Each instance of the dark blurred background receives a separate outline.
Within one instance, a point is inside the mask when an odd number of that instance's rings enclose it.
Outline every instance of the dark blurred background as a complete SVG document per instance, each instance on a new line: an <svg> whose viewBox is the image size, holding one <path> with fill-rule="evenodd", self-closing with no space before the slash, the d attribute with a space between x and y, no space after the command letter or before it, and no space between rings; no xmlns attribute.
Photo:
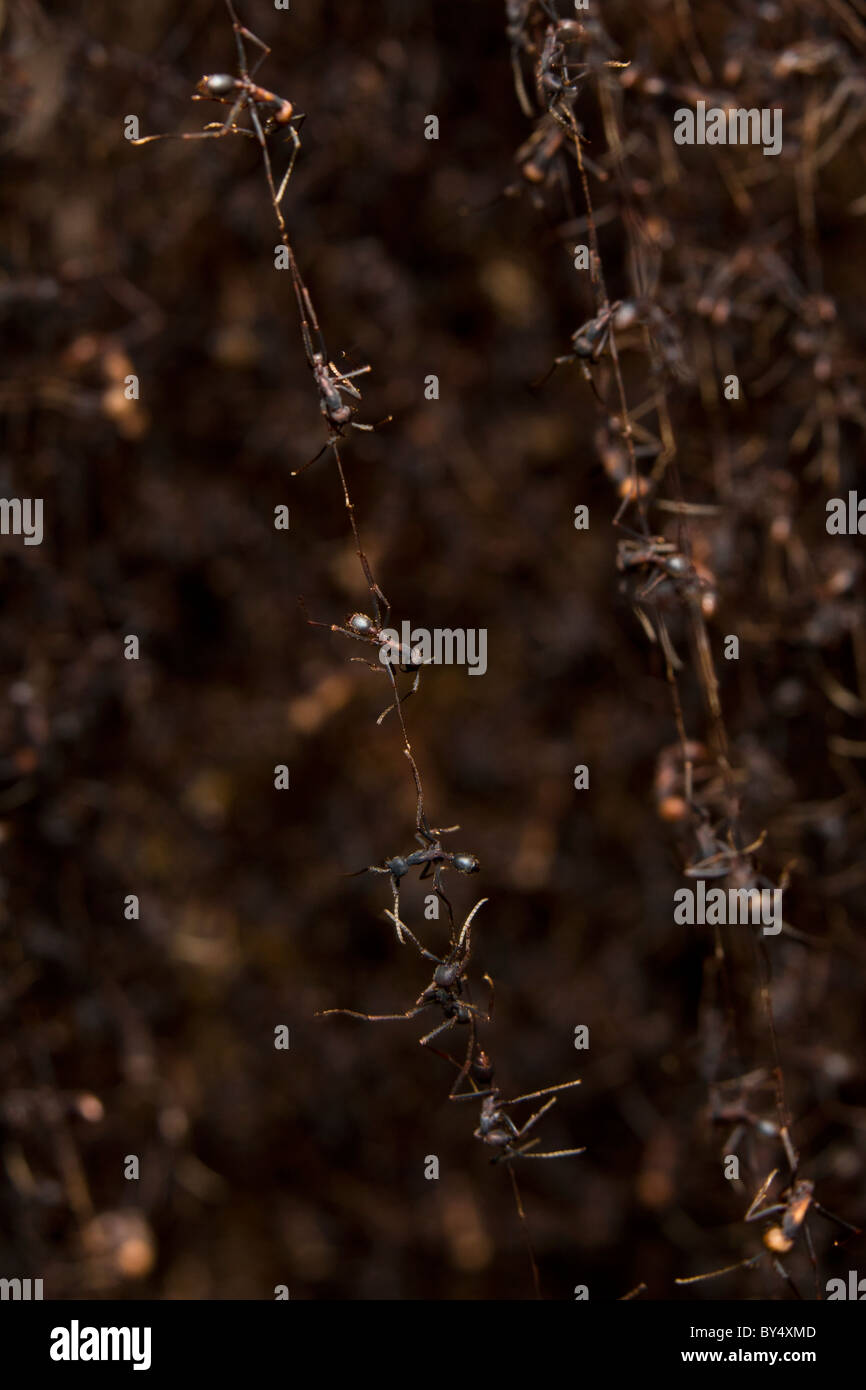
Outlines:
<svg viewBox="0 0 866 1390"><path fill-rule="evenodd" d="M294 1298L527 1298L533 1285L508 1176L472 1137L477 1109L447 1102L454 1069L416 1044L437 1017L376 1025L313 1014L333 1006L383 1013L408 1008L430 977L423 960L394 942L387 879L343 875L413 847L414 795L393 714L377 728L388 685L349 658L365 651L303 623L297 595L326 623L369 606L331 456L289 478L322 444L322 427L255 144L238 139L129 145L123 119L137 114L142 133L196 129L215 112L188 102L202 73L235 69L231 29L219 0L15 2L3 6L0 491L45 499L45 543L3 537L0 636L2 1275L45 1277L45 1297L268 1298L284 1283ZM513 155L532 130L515 97L503 5L488 3L244 3L240 16L274 51L257 78L308 114L284 212L330 353L369 364L358 420L394 422L346 441L344 458L365 547L399 624L488 630L487 676L448 666L427 671L406 711L433 824L462 826L449 842L482 858L477 880L445 879L460 920L478 898L472 974L496 979L496 1018L485 1035L506 1095L582 1075L540 1127L545 1147L587 1145L583 1157L519 1169L546 1296L618 1298L642 1281L650 1298L791 1297L769 1264L683 1289L672 1281L760 1252L760 1229L741 1218L779 1148L760 1144L744 1184L722 1178L725 1129L708 1120L708 1086L773 1064L755 954L741 939L723 965L729 1021L706 999L712 930L673 926L671 902L690 851L655 811L656 760L677 738L663 664L634 617L616 571L615 495L594 447L600 408L574 365L530 391L594 306L570 259L580 201L522 182ZM828 1209L863 1223L866 1113L863 1061L863 705L862 540L826 536L824 499L856 485L863 419L863 159L851 113L862 94L862 26L847 6L699 6L699 37L717 88L756 91L786 109L784 154L673 150L672 99L615 89L641 218L655 237L667 305L700 372L672 389L683 495L722 510L695 531L720 593L711 629L749 839L767 829L760 867L775 880L790 867L784 918L804 937L771 940L775 1016L801 1168ZM774 247L802 283L835 305L829 378L796 335L804 306L761 286L767 261L743 259L748 313L699 310L700 286L741 247ZM673 4L603 7L617 52L673 83L695 82ZM611 297L630 293L612 165L595 193ZM821 1281L864 1264L862 1239L835 1250L833 1225L814 1217ZM706 387L708 360L758 387L748 405L722 407ZM685 630L676 630L689 735L707 736ZM445 946L446 925L424 922L416 879L403 887L405 914L433 951ZM810 181L805 120L833 100L816 144L843 133ZM577 110L601 166L606 136L590 95ZM778 55L805 41L832 47L805 66L780 66ZM639 401L645 358L624 354L629 399ZM800 1246L785 1263L808 1297L815 1284ZM741 661L720 660L722 636L741 634ZM586 762L591 789L573 791L573 766ZM576 504L590 506L590 531L573 530ZM286 763L292 789L274 791L274 765ZM440 1181L423 1179L425 1155L440 1157ZM590 1027L590 1052L574 1051L576 1025ZM292 509L288 534L272 525L278 504ZM290 1051L273 1050L277 1025L291 1028ZM126 635L140 637L141 659L123 660ZM124 399L126 374L140 377L140 400ZM440 119L439 141L422 138L429 113ZM130 1154L141 1158L140 1181L123 1178ZM124 917L126 895L139 895L140 919ZM431 372L441 399L423 400Z"/></svg>

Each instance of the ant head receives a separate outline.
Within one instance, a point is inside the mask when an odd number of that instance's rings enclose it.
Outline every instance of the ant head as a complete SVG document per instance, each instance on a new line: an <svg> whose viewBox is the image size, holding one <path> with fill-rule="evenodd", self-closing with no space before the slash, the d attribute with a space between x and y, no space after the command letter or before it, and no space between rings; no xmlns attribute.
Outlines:
<svg viewBox="0 0 866 1390"><path fill-rule="evenodd" d="M220 73L207 76L200 81L199 87L203 94L215 97L226 96L235 89L236 79L228 74Z"/></svg>
<svg viewBox="0 0 866 1390"><path fill-rule="evenodd" d="M369 635L375 627L373 620L367 615L360 613L354 613L349 619L348 626L357 634L363 636Z"/></svg>
<svg viewBox="0 0 866 1390"><path fill-rule="evenodd" d="M452 863L453 867L459 872L466 874L474 873L480 871L480 862L474 855L466 853L459 853L454 856Z"/></svg>
<svg viewBox="0 0 866 1390"><path fill-rule="evenodd" d="M386 866L396 880L402 878L408 871L409 866L404 858L400 857L395 857L386 861Z"/></svg>

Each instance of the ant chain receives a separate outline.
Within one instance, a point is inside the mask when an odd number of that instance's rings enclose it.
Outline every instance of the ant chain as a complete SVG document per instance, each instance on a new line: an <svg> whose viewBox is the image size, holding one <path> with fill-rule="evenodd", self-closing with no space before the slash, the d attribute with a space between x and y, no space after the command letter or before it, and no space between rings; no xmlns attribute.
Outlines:
<svg viewBox="0 0 866 1390"><path fill-rule="evenodd" d="M685 504L676 461L677 446L668 400L664 345L658 331L665 312L652 298L653 278L647 266L643 225L634 209L626 167L627 148L620 131L615 98L618 87L626 91L629 64L609 61L589 66L589 79L595 91L607 148L606 173L595 166L593 171L606 179L612 166L619 198L635 312L652 370L650 405L658 418L659 456L650 479L638 475L635 439L643 434L636 423L647 407L629 411L616 340L619 323L627 320L629 306L611 300L605 276L581 129L574 111L587 71L572 81L564 54L566 45L607 40L596 18L583 25L561 17L545 5L546 25L509 27L516 92L523 113L535 121L540 147L543 123L551 118L566 131L573 149L584 206L595 317L575 333L573 353L556 361L577 360L603 406L589 367L608 349L619 406L619 419L607 418L610 437L623 439L628 459L627 473L615 467L621 500L612 523L634 540L620 542L620 569L659 570L639 592L635 612L662 654L681 754L684 809L690 816L702 859L706 860L707 813L695 796L695 754L702 746L688 738L678 672L683 668L674 648L661 602L648 600L658 583L666 583L665 598L678 600L690 630L695 668L725 792L726 842L716 838L716 864L724 860L756 881L750 854L766 836L744 849L738 784L729 760L729 743L706 620L709 597L692 556L688 514L712 511ZM772 1055L778 1135L783 1141L794 1179L796 1173L782 1064L772 1005L770 956L762 939L754 936L755 969ZM664 474L670 477L674 501L658 505L678 514L679 547L650 535L646 498ZM677 21L703 96L713 76L700 49L686 0L677 0ZM536 89L541 114L537 116L526 99L521 62L523 54L536 57ZM813 203L802 215L812 262L816 262ZM716 926L716 974L725 962L724 939ZM637 529L631 532L622 519L630 507L637 511ZM616 51L608 40L598 46L606 55ZM614 81L605 70L614 67L625 69ZM729 1026L734 1012L729 1002ZM563 56L558 70L555 55Z"/></svg>
<svg viewBox="0 0 866 1390"><path fill-rule="evenodd" d="M325 1009L320 1016L340 1013L371 1022L412 1019L427 1008L440 1008L444 1020L419 1039L425 1048L443 1032L464 1025L470 1035L466 1056L450 1094L455 1099L480 1099L483 1108L476 1136L495 1149L491 1162L506 1161L529 1257L535 1296L541 1298L539 1271L514 1167L517 1158L557 1158L584 1152L576 1149L530 1154L537 1141L517 1142L554 1104L560 1091L579 1083L573 1081L503 1101L498 1090L482 1089L472 1075L491 1081L494 1067L479 1045L478 1022L490 1023L493 1005L493 983L488 974L483 977L490 989L490 1003L486 1013L472 1003L468 973L471 950L471 922L485 899L475 905L457 934L451 905L438 885L442 867L453 867L462 873L474 873L479 867L474 855L446 851L440 842L445 830L432 828L425 812L422 778L410 742L395 672L391 660L383 662L393 689L404 752L410 766L416 797L415 830L420 849L370 868L391 875L394 907L386 913L402 945L409 938L424 958L436 964L432 980L408 1009L386 1014L371 1014L349 1009ZM200 79L195 99L223 102L231 107L227 120L206 126L203 131L175 137L181 139L200 139L242 134L259 145L271 205L292 278L304 351L315 383L328 435L316 459L329 450L333 455L358 559L374 610L375 621L362 614L354 614L347 626L323 624L357 639L379 643L391 609L363 547L340 448L348 427L369 431L375 427L354 422L352 401L361 397L352 379L370 370L369 366L342 374L328 356L312 297L301 275L282 206L300 146L298 127L304 119L289 102L253 82L253 77L270 52L269 47L241 23L232 0L224 0L235 38L238 75L216 74ZM422 866L422 877L433 869L435 890L446 906L451 926L450 952L442 958L427 949L399 916L399 882L409 867ZM277 129L286 130L294 146L286 173L277 187L267 138ZM551 1098L518 1129L505 1107L548 1094ZM260 52L251 69L247 63L246 43L255 46ZM461 1096L454 1093L468 1075L474 1093ZM238 118L246 111L252 127L238 126ZM166 136L147 136L131 143L145 144ZM412 670L412 653L401 652ZM292 471L294 477L310 464ZM438 1053L453 1062L450 1054Z"/></svg>

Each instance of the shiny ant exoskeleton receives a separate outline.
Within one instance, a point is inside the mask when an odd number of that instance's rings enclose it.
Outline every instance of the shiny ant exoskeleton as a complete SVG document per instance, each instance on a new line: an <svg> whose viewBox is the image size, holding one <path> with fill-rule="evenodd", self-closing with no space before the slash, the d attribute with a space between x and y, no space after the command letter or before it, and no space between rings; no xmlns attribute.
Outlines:
<svg viewBox="0 0 866 1390"><path fill-rule="evenodd" d="M488 899L480 899L468 914L456 942L446 958L438 957L424 947L410 929L392 912L385 913L394 923L401 941L404 933L412 940L424 958L434 962L436 967L430 984L424 989L410 1009L394 1014L373 1015L345 1008L326 1009L319 1016L342 1014L368 1021L393 1021L413 1018L429 1007L440 1007L445 1020L420 1039L420 1046L427 1046L434 1037L456 1026L471 1026L473 1042L475 1018L489 1022L490 1010L485 1013L463 998L463 984L466 979L471 952L471 923L477 912ZM492 983L489 976L484 976L490 985L492 994Z"/></svg>
<svg viewBox="0 0 866 1390"><path fill-rule="evenodd" d="M497 1163L520 1157L539 1159L551 1159L582 1154L586 1147L538 1153L528 1152L539 1142L537 1138L521 1143L530 1130L555 1104L559 1092L581 1084L580 1079L543 1088L505 1101L499 1089L493 1085L494 1067L488 1055L479 1049L464 1067L458 1080L467 1074L473 1088L472 1092L452 1093L450 1097L454 1101L481 1100L481 1115L473 1136L495 1151L490 1161ZM552 1097L519 1128L506 1112L506 1108L545 1095Z"/></svg>
<svg viewBox="0 0 866 1390"><path fill-rule="evenodd" d="M306 357L316 385L321 413L328 427L328 437L324 445L307 463L292 471L291 476L297 476L313 464L342 437L347 426L365 432L371 432L380 425L389 422L390 415L376 425L358 422L352 419L355 408L346 397L361 401L361 393L351 380L372 371L369 364L342 373L329 357L309 293L301 278L293 254L290 253L290 264L299 313L302 337Z"/></svg>
<svg viewBox="0 0 866 1390"><path fill-rule="evenodd" d="M199 80L193 100L210 100L230 105L231 109L225 121L208 124L202 131L177 134L159 134L136 138L131 144L142 145L161 139L176 138L184 140L218 138L231 134L244 135L257 141L261 148L274 208L282 227L280 208L301 144L298 128L305 119L305 114L296 112L293 103L254 83L251 78L270 53L270 47L239 22L232 0L225 1L233 29L238 57L238 76L222 73L206 75ZM275 128L286 130L293 143L293 150L288 167L277 190L274 182L266 138ZM244 43L245 39L257 46L262 52L250 71L248 67ZM244 110L249 112L252 128L237 126L237 119Z"/></svg>
<svg viewBox="0 0 866 1390"><path fill-rule="evenodd" d="M421 669L427 662L422 660L419 649L406 647L386 627L390 606L385 602L384 618L373 619L369 615L357 612L350 615L345 624L328 624L309 618L303 598L298 599L308 624L343 634L350 638L364 642L379 648L379 661L369 662L359 657L349 659L367 665L374 671L385 671L390 674L395 690L395 700L377 717L376 724L380 725L388 713L397 706L398 700L401 704L417 691L420 680ZM409 691L403 697L398 697L393 672L394 667L404 674L415 674L415 679Z"/></svg>
<svg viewBox="0 0 866 1390"><path fill-rule="evenodd" d="M617 567L622 573L644 567L655 571L637 591L635 597L638 602L642 602L667 580L673 581L674 585L700 595L700 609L703 616L710 617L715 610L715 588L708 570L701 573L693 561L673 542L662 536L636 536L619 540L617 551Z"/></svg>
<svg viewBox="0 0 866 1390"><path fill-rule="evenodd" d="M441 845L441 835L458 830L459 826L436 829L428 826L423 811L419 811L416 836L421 848L403 856L395 856L386 860L380 865L372 865L356 872L360 874L370 872L390 874L394 898L393 917L398 939L403 944L402 925L399 909L399 883L412 867L421 867L420 879L426 879L432 871L434 892L445 902L451 916L451 906L441 887L441 875L446 868L452 868L461 874L468 875L480 872L480 863L476 855L463 851L448 851Z"/></svg>

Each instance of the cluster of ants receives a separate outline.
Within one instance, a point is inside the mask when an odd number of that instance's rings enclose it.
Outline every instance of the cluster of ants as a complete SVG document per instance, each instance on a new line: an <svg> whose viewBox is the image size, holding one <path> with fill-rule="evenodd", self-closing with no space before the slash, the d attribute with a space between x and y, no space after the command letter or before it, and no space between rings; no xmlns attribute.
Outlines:
<svg viewBox="0 0 866 1390"><path fill-rule="evenodd" d="M818 435L821 450L810 469L829 489L840 485L842 421L866 428L866 415L855 362L847 355L836 304L822 287L815 210L816 175L863 121L849 107L866 89L866 79L851 54L852 31L862 54L866 34L858 24L841 37L800 40L772 57L751 33L740 51L726 53L721 80L735 88L749 84L748 106L769 104L773 84L807 74L818 90L803 116L798 170L804 273L801 280L772 242L744 245L728 256L687 248L681 282L662 285L662 272L676 257L675 240L660 197L671 182L669 149L660 136L659 104L705 100L733 105L731 93L719 93L686 3L674 7L681 45L694 77L673 81L625 59L597 16L562 17L550 0L505 0L506 22L516 97L533 130L514 157L521 178L507 192L528 195L534 207L549 217L564 209L557 234L567 246L586 234L593 311L572 333L570 346L532 388L539 391L558 367L576 365L593 392L601 419L595 435L599 459L616 492L616 563L622 590L648 639L661 654L679 739L659 754L656 778L657 812L691 842L682 870L687 877L729 878L736 887L772 886L755 859L767 832L749 838L742 829L741 776L733 769L707 622L716 614L718 587L706 538L691 536L691 521L744 520L744 490L727 485L723 506L683 501L670 393L699 390L713 431L727 444L734 426L723 422L719 378L741 360L715 340L727 328L737 346L759 329L781 346L776 364L748 383L748 396L764 397L800 379L801 398L810 402L790 442L793 453L804 453ZM827 1212L815 1199L813 1182L798 1177L799 1155L791 1142L765 946L756 940L753 948L774 1065L776 1121L753 1114L748 1093L769 1074L762 1068L740 1079L746 1100L729 1100L734 1081L711 1083L712 1118L738 1122L728 1144L735 1150L747 1131L780 1145L791 1177L775 1201L767 1199L780 1168L761 1181L744 1222L766 1221L764 1252L798 1297L799 1292L780 1261L803 1231L821 1297L807 1215L818 1210L852 1233L858 1229ZM768 521L767 551L786 550L791 578L802 581L811 569L782 488L764 485L761 503ZM673 634L687 633L710 733L705 743L688 736L680 687L685 667ZM617 298L608 294L598 229L621 223L629 285ZM766 168L739 171L731 161L719 161L724 183L739 212L754 209L750 182L771 177ZM642 351L649 363L646 400L631 409L627 403L621 353ZM826 585L815 594L814 632L824 635L832 613L845 624ZM647 518L651 506L676 518L677 536L654 534ZM622 131L623 107L635 105L652 116L645 128ZM677 1283L692 1284L759 1263L763 1254ZM607 151L600 155L585 130L593 117L600 118ZM615 191L600 211L593 203L589 179ZM726 945L716 928L715 966L706 973L717 985ZM863 708L864 690L836 693L849 709ZM841 115L840 129L828 137L825 124ZM672 480L672 498L658 496L664 479ZM737 469L717 467L715 477L730 478ZM810 941L786 923L785 936ZM582 196L584 215L576 216L573 198ZM849 593L855 579L849 574L839 591ZM761 493L760 473L747 502Z"/></svg>
<svg viewBox="0 0 866 1390"><path fill-rule="evenodd" d="M593 391L601 419L595 436L600 460L616 491L617 567L632 612L663 661L679 741L659 755L656 790L659 815L692 841L682 870L687 876L728 877L745 887L766 883L755 857L766 836L743 833L740 780L732 765L707 621L716 614L718 584L708 544L690 534L693 521L720 518L724 507L682 500L671 389L698 391L716 435L725 440L726 476L738 478L751 460L747 440L737 453L724 427L718 379L733 353L713 335L727 329L736 347L760 329L783 346L775 364L746 383L755 400L808 379L808 401L790 447L803 455L820 440L810 471L826 485L838 484L842 471L842 423L866 426L856 370L848 360L836 306L821 286L814 185L820 171L858 127L865 84L850 55L851 37L790 43L774 56L752 34L746 46L726 54L721 80L766 92L768 82L809 76L821 90L803 117L797 172L804 251L800 278L770 240L723 255L688 246L677 283L661 285L673 241L664 213L649 210L670 177L670 149L655 148L641 116L657 102L720 98L686 2L675 7L679 36L694 77L671 80L623 57L598 17L563 18L549 0L506 0L505 18L516 97L533 130L516 155L521 183L539 209L556 195L572 215L562 226L563 242L586 232L592 307L550 369L576 364ZM476 855L444 847L445 830L432 826L425 811L421 778L408 735L402 704L418 690L423 661L387 635L390 607L363 550L340 451L349 431L378 428L355 419L367 365L343 372L329 353L288 235L282 207L301 145L302 112L253 80L270 49L241 23L231 0L225 0L236 43L237 72L206 75L194 98L229 106L225 120L176 138L209 139L238 135L258 144L280 237L286 248L305 352L326 430L323 447L296 475L329 451L336 465L372 613L354 612L342 623L307 622L366 644L391 682L393 700L377 721L395 709L416 790L415 849L359 871L388 875L394 899L387 915L402 946L408 939L434 968L432 978L408 1009L387 1015L328 1009L368 1021L409 1020L432 1008L442 1017L420 1040L425 1047L456 1027L468 1031L468 1047L457 1074L449 1098L481 1105L475 1134L513 1174L513 1159L572 1157L581 1148L537 1152L534 1128L572 1081L504 1100L477 1029L491 1020L494 987L486 1011L473 1004L468 980L472 922L486 898L475 904L458 931L441 882L446 869L470 876L480 869ZM720 1104L717 1116L781 1144L790 1173L789 1185L767 1205L778 1168L762 1181L744 1221L767 1221L763 1244L778 1269L802 1229L814 1261L806 1215L820 1210L811 1180L798 1178L799 1156L791 1142L765 946L755 941L755 961L776 1075L776 1121L754 1115L745 1102ZM400 917L400 884L417 867L447 908L452 937L444 957L430 951ZM794 584L807 568L782 488L763 495L779 504L765 509L769 544L783 548L788 561L783 583ZM680 689L687 668L676 647L685 633L709 728L706 743L688 736ZM623 226L628 288L611 297L604 272L598 227ZM754 209L753 186L773 175L766 167L744 171L719 158L720 177L738 212ZM630 408L619 353L635 349L648 359L647 397ZM590 157L580 101L591 90L595 95L607 152ZM831 574L819 599L838 620L846 588ZM270 146L275 135L292 144L287 168L275 179ZM677 538L651 531L649 507L675 517ZM549 1096L520 1126L507 1114L511 1106ZM620 124L624 100L638 105L633 138L625 139ZM609 207L595 209L589 179L613 190ZM732 485L722 499L733 522L744 509ZM637 150L650 168L636 177L630 168ZM726 951L717 934L715 982ZM412 676L411 690L401 696L396 675ZM575 188L584 202L582 217L572 207ZM673 481L672 498L659 496L664 480ZM678 1281L691 1284L727 1269ZM250 66L247 44L259 50Z"/></svg>
<svg viewBox="0 0 866 1390"><path fill-rule="evenodd" d="M494 1063L479 1042L478 1024L492 1021L493 981L485 975L491 994L486 1011L472 1003L468 978L472 922L486 899L476 902L457 933L452 906L442 888L442 875L448 868L468 877L481 869L474 853L446 849L442 838L460 827L433 828L425 812L422 781L406 727L402 705L418 688L423 662L415 651L398 644L387 631L391 607L373 573L362 544L340 450L349 429L371 432L379 426L354 419L361 396L356 381L372 369L369 365L342 372L327 349L310 293L301 275L285 221L282 206L301 145L299 131L306 117L291 103L253 80L271 49L240 21L233 0L225 0L236 44L237 74L215 73L200 78L193 100L215 102L230 107L224 121L208 123L203 130L175 135L148 135L131 142L140 145L167 138L198 140L240 136L258 143L279 233L288 258L304 348L326 430L326 440L316 455L291 473L296 477L329 451L335 461L359 561L374 613L354 612L342 623L323 623L309 617L303 599L299 599L307 624L340 633L377 651L377 660L365 662L376 672L385 671L392 685L393 701L376 719L379 725L391 710L397 710L403 751L409 762L416 791L415 838L419 848L358 871L389 876L394 902L385 915L392 922L400 945L411 941L424 959L434 964L432 979L408 1010L390 1014L370 1014L344 1008L326 1009L319 1016L342 1014L367 1021L412 1020L427 1009L441 1010L442 1020L419 1040L424 1047L455 1027L468 1030L468 1045L462 1065L445 1052L438 1054L459 1068L448 1097L454 1102L478 1101L480 1109L474 1135L491 1153L491 1162L508 1164L519 1214L524 1227L536 1293L540 1297L540 1281L517 1183L511 1165L516 1159L554 1159L579 1155L584 1148L537 1151L538 1137L530 1132L555 1104L559 1093L580 1084L579 1078L506 1099L494 1081ZM433 893L445 906L452 931L447 955L439 957L424 946L400 915L400 882L416 867L422 880L432 876ZM282 134L292 147L285 172L276 182L269 139ZM544 1103L519 1125L508 1112L512 1107L545 1097ZM412 687L401 696L395 673L413 675ZM259 51L250 65L247 44Z"/></svg>

